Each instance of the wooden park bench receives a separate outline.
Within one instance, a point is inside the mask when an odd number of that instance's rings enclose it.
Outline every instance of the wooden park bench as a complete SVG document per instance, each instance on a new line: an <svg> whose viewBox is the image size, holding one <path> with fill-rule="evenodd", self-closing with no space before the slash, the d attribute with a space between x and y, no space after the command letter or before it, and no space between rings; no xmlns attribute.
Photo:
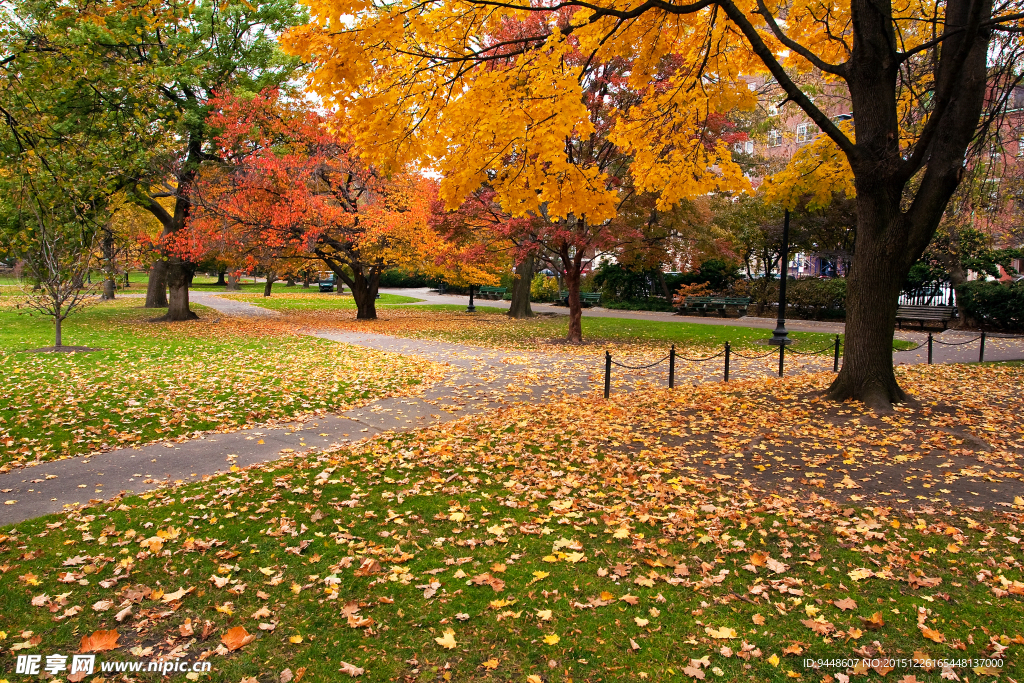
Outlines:
<svg viewBox="0 0 1024 683"><path fill-rule="evenodd" d="M730 307L736 308L740 317L745 316L752 298L746 297L711 297L689 296L684 301L677 309L680 314L691 313L699 313L706 316L708 312L716 312L726 318Z"/></svg>
<svg viewBox="0 0 1024 683"><path fill-rule="evenodd" d="M941 322L944 330L947 328L949 322L955 318L955 308L951 306L898 306L896 318L901 330L903 321L917 321L923 330L925 322Z"/></svg>
<svg viewBox="0 0 1024 683"><path fill-rule="evenodd" d="M580 297L581 305L586 306L596 306L600 304L601 296L601 292L589 293L581 292ZM559 294L559 299L563 304L568 305L568 300L569 294L568 290L561 290Z"/></svg>
<svg viewBox="0 0 1024 683"><path fill-rule="evenodd" d="M493 299L498 300L503 299L507 291L507 288L490 286L480 286L477 295L483 299Z"/></svg>

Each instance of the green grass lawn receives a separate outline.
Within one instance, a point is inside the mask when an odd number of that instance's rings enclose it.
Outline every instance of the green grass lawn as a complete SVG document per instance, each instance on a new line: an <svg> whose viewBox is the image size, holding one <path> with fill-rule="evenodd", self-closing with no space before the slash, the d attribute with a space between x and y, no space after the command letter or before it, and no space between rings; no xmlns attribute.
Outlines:
<svg viewBox="0 0 1024 683"><path fill-rule="evenodd" d="M139 300L122 299L90 306L65 322L64 343L101 349L91 353L27 353L23 351L53 344L50 319L25 315L11 305L0 306L0 364L4 369L4 400L0 415L0 465L76 455L214 429L228 428L319 410L335 410L358 402L399 391L419 381L433 367L428 363L293 334L266 324L220 320L211 315L192 323L149 323L158 312L139 308Z"/></svg>
<svg viewBox="0 0 1024 683"><path fill-rule="evenodd" d="M568 326L567 316L541 316L524 320L513 320L504 315L505 309L478 305L476 313L467 313L463 305L438 304L405 307L382 314L382 320L375 324L383 332L427 339L441 339L453 342L513 348L535 348L539 341L564 339ZM584 316L582 320L584 344L589 347L607 344L676 345L682 348L710 350L720 349L728 340L734 349L765 353L772 349L762 343L772 335L769 330L736 326ZM792 349L800 352L819 351L825 354L832 353L835 334L791 332L790 337L798 342ZM914 343L896 340L893 349L912 348Z"/></svg>
<svg viewBox="0 0 1024 683"><path fill-rule="evenodd" d="M224 298L247 302L267 309L282 311L294 311L328 309L335 310L356 310L356 303L350 294L330 293L290 288L286 290L277 290L276 285L270 298L262 295L263 289L261 284L257 293L253 292L234 293L223 295ZM412 297L388 294L381 294L376 306L385 306L414 303L423 300Z"/></svg>
<svg viewBox="0 0 1024 683"><path fill-rule="evenodd" d="M575 401L551 408L497 413L402 436L377 438L350 450L306 455L143 496L129 497L77 513L36 519L0 531L0 613L4 614L0 670L13 671L15 654L77 652L82 638L100 630L117 630L116 650L98 653L101 662L148 659L166 655L211 661L213 670L199 681L278 680L284 670L310 681L349 680L339 669L357 667L366 681L716 681L823 681L854 666L806 668L803 659L932 658L991 661L1001 651L1003 669L955 668L963 681L997 673L1020 678L1023 614L1019 530L1009 516L966 510L929 511L838 505L818 499L760 495L741 486L685 475L670 454L642 457L612 447L648 433L619 419L635 399L619 403ZM939 681L939 671L901 667L881 679L866 666L854 680L898 680L913 672L919 681ZM249 634L254 639L231 653L221 641ZM597 444L593 423L609 427Z"/></svg>

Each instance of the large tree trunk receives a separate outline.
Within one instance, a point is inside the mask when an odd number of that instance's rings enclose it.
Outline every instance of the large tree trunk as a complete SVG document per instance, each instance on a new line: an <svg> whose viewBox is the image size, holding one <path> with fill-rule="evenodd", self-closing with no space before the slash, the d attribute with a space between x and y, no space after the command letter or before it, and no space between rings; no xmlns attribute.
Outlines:
<svg viewBox="0 0 1024 683"><path fill-rule="evenodd" d="M266 276L264 291L263 293L264 297L270 297L272 292L272 285L277 279L275 274L269 271Z"/></svg>
<svg viewBox="0 0 1024 683"><path fill-rule="evenodd" d="M351 267L353 274L350 278L339 263L324 257L324 260L335 274L335 280L339 294L342 294L342 283L348 284L357 306L357 319L366 320L373 320L377 319L376 307L375 307L380 275L376 267L365 268L369 271L368 277L364 272L364 266Z"/></svg>
<svg viewBox="0 0 1024 683"><path fill-rule="evenodd" d="M226 286L225 275L226 277L226 271L223 269L219 269L217 273L218 277L216 284L218 286Z"/></svg>
<svg viewBox="0 0 1024 683"><path fill-rule="evenodd" d="M168 306L167 291L167 261L161 259L154 262L150 269L145 306L145 308L163 308Z"/></svg>
<svg viewBox="0 0 1024 683"><path fill-rule="evenodd" d="M528 256L518 265L513 286L511 302L508 316L517 319L533 317L530 299L530 291L535 265L535 260L534 256Z"/></svg>
<svg viewBox="0 0 1024 683"><path fill-rule="evenodd" d="M868 0L856 0L851 4L854 42L845 77L850 89L856 136L855 154L848 155L857 190L857 230L853 262L848 281L846 340L843 368L827 392L835 400L856 399L881 410L907 398L896 382L892 361L892 340L899 293L912 264L920 257L935 233L948 202L963 175L965 154L975 134L986 96L989 30L979 27L992 13L989 0L947 0L945 18L945 38L935 73L934 113L918 134L912 153L901 147L897 98L897 81L902 62L892 47L892 19L886 8Z"/></svg>
<svg viewBox="0 0 1024 683"><path fill-rule="evenodd" d="M227 283L226 287L227 291L240 291L239 278L238 274L233 271L227 274Z"/></svg>
<svg viewBox="0 0 1024 683"><path fill-rule="evenodd" d="M857 259L847 279L847 289L844 357L842 369L827 392L835 400L855 398L874 408L885 409L893 403L905 401L906 396L896 381L892 357L894 332L899 295L910 267L907 261L899 262L886 255L906 252L906 241L897 239L906 232L895 226L868 225L872 215L878 216L877 220L885 221L886 217L864 209L858 222ZM898 211L888 216L888 221L898 222L903 220Z"/></svg>
<svg viewBox="0 0 1024 683"><path fill-rule="evenodd" d="M168 314L158 319L164 321L185 321L199 319L197 315L189 309L189 266L176 257L172 257L168 263L167 274L168 289L170 294L169 299Z"/></svg>
<svg viewBox="0 0 1024 683"><path fill-rule="evenodd" d="M113 277L109 277L104 280L101 298L105 300L111 300L115 299L116 282Z"/></svg>

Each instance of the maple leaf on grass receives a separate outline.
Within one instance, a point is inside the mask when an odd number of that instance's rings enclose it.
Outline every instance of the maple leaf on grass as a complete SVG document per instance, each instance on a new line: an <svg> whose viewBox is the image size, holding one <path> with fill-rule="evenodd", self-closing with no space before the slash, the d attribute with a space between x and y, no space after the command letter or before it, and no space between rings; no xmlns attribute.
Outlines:
<svg viewBox="0 0 1024 683"><path fill-rule="evenodd" d="M81 640L80 647L80 652L84 653L93 652L101 652L116 649L119 637L119 633L115 630L97 630L88 636L84 636Z"/></svg>
<svg viewBox="0 0 1024 683"><path fill-rule="evenodd" d="M452 649L457 646L457 642L455 639L453 629L447 629L443 631L442 636L434 638L435 642L442 647L446 649Z"/></svg>
<svg viewBox="0 0 1024 683"><path fill-rule="evenodd" d="M230 629L222 635L221 640L230 652L241 648L255 640L256 636L249 634L242 625Z"/></svg>
<svg viewBox="0 0 1024 683"><path fill-rule="evenodd" d="M362 676L365 672L365 669L346 662L342 661L339 671L352 677Z"/></svg>
<svg viewBox="0 0 1024 683"><path fill-rule="evenodd" d="M833 602L834 606L842 611L853 610L857 609L857 603L851 598L845 598Z"/></svg>

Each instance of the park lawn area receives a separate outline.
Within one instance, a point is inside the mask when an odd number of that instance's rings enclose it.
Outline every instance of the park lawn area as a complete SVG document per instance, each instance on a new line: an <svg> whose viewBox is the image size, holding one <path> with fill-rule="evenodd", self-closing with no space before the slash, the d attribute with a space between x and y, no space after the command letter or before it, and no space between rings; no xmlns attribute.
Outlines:
<svg viewBox="0 0 1024 683"><path fill-rule="evenodd" d="M324 309L331 310L356 310L356 304L350 293L342 294L303 290L296 291L293 287L283 292L275 289L270 297L263 297L261 286L258 293L233 293L222 295L223 298L247 302L268 309L280 311L295 311ZM376 306L397 305L415 303L423 300L412 297L388 294L381 294Z"/></svg>
<svg viewBox="0 0 1024 683"><path fill-rule="evenodd" d="M880 419L856 404L830 405L810 393L828 382L826 375L625 395L609 402L580 397L498 411L403 435L384 435L332 453L308 453L197 482L0 528L0 610L5 616L0 667L12 671L15 655L78 652L85 638L101 630L111 650L98 652L100 662L173 657L210 660L213 671L197 680L285 679L340 680L363 668L362 680L463 681L835 681L840 675L867 674L852 680L939 680L940 671L859 663L882 658L965 661L949 669L965 682L1000 673L1016 678L1024 668L1024 586L1020 547L1021 504L989 509L948 506L929 497L869 502L849 489L763 491L756 467L793 438L849 447L831 462L849 472L903 438L905 461L922 466L922 450L938 448L961 469L976 458L930 438L963 412L956 424L991 441L984 458L1007 463L1023 455L1019 395L1010 414L995 385L1021 377L1018 369L972 366L899 369L901 382L921 403ZM702 476L694 467L742 448L746 455L744 476ZM675 438L725 435L723 443L677 445ZM953 381L965 397L937 406ZM810 670L803 659L845 660ZM842 429L821 429L839 411ZM814 447L803 456L825 468Z"/></svg>
<svg viewBox="0 0 1024 683"><path fill-rule="evenodd" d="M540 315L523 321L508 318L503 309L478 305L476 313L467 313L464 306L439 304L380 310L377 321L356 321L354 316L341 317L332 311L308 311L302 316L304 323L364 330L400 336L488 346L508 349L562 351L589 355L607 348L637 353L645 351L664 353L671 344L692 352L719 351L727 340L736 350L753 350L764 353L772 349L763 343L772 333L768 330L735 326L614 318L582 317L584 344L575 346L561 343L567 333L568 318L560 315ZM819 351L825 355L832 354L835 334L791 332L789 336L798 342L792 349L801 352ZM915 344L897 339L893 348L911 348Z"/></svg>
<svg viewBox="0 0 1024 683"><path fill-rule="evenodd" d="M4 369L4 402L0 415L0 471L36 460L50 460L214 430L229 430L261 422L347 408L379 397L416 391L417 386L441 375L440 367L425 361L382 353L295 334L284 328L251 320L239 321L208 315L191 323L151 323L156 312L140 308L140 300L121 299L93 305L65 321L64 343L98 349L89 353L25 353L53 343L51 319L25 315L11 305L0 304L0 364Z"/></svg>

